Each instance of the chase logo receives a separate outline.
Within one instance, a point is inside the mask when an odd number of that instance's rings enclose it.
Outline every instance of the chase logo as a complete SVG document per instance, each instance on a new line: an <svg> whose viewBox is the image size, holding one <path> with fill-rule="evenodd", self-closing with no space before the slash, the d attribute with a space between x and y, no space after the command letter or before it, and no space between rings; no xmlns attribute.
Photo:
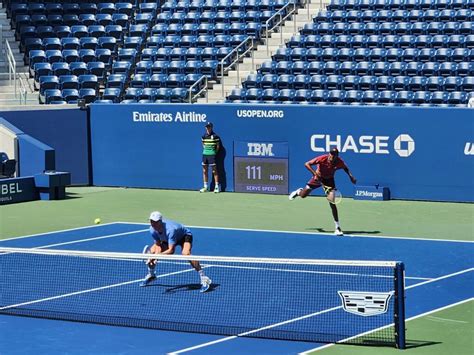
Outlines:
<svg viewBox="0 0 474 355"><path fill-rule="evenodd" d="M464 149L464 155L474 155L474 143L467 142Z"/></svg>
<svg viewBox="0 0 474 355"><path fill-rule="evenodd" d="M394 292L368 292L346 291L337 291L341 299L343 308L346 312L362 316L370 316L379 315L387 312L390 299Z"/></svg>
<svg viewBox="0 0 474 355"><path fill-rule="evenodd" d="M272 150L273 148L273 144L271 143L250 143L250 142L246 144L248 148L247 155L250 156L266 156L270 157L274 156L274 154Z"/></svg>
<svg viewBox="0 0 474 355"><path fill-rule="evenodd" d="M397 154L401 157L407 157L411 155L415 150L415 142L411 136L407 134L400 134L396 139L394 143L394 148Z"/></svg>

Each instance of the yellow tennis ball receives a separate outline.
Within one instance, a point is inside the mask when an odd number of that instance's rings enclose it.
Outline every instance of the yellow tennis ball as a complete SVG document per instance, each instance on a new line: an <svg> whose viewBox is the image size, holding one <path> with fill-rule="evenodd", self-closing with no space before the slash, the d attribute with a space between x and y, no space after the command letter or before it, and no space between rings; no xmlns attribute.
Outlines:
<svg viewBox="0 0 474 355"><path fill-rule="evenodd" d="M100 224L101 223L101 219L100 218L96 218L94 221L95 224Z"/></svg>

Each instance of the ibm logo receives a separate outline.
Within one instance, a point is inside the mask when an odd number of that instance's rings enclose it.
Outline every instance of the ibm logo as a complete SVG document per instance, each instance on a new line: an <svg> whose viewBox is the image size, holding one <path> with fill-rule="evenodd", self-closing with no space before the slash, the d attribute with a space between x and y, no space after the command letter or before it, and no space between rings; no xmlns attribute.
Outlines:
<svg viewBox="0 0 474 355"><path fill-rule="evenodd" d="M250 156L270 156L268 157L274 156L274 154L272 150L273 148L273 144L271 143L266 144L264 143L247 143L248 149L247 155Z"/></svg>

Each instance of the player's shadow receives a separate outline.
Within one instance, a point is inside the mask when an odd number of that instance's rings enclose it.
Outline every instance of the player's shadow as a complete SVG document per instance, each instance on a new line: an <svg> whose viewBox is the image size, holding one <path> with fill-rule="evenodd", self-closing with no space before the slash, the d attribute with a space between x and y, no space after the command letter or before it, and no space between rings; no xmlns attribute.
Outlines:
<svg viewBox="0 0 474 355"><path fill-rule="evenodd" d="M365 231L357 230L344 230L344 234L367 234L374 235L381 234L381 231L376 230L372 231L363 230ZM333 229L329 230L324 228L306 228L306 230L315 231L319 232L320 233L333 233L334 231Z"/></svg>
<svg viewBox="0 0 474 355"><path fill-rule="evenodd" d="M160 287L166 288L165 289L164 293L170 294L180 292L195 291L200 290L201 286L201 284L191 284L173 285L157 284L155 283L149 286ZM216 290L220 285L221 284L217 284L211 283L209 290L205 292L207 293L212 292Z"/></svg>

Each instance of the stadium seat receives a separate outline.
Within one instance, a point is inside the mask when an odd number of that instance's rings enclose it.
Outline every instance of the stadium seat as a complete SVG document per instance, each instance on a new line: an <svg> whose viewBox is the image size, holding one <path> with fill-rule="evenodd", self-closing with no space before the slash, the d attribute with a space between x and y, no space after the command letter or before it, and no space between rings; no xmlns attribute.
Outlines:
<svg viewBox="0 0 474 355"><path fill-rule="evenodd" d="M59 78L60 85L60 89L62 90L67 89L79 89L79 84L78 77L74 75L61 75Z"/></svg>
<svg viewBox="0 0 474 355"><path fill-rule="evenodd" d="M389 103L394 102L397 95L398 94L394 91L388 90L383 90L379 92L379 95L377 101L378 103L385 104Z"/></svg>
<svg viewBox="0 0 474 355"><path fill-rule="evenodd" d="M64 75L70 75L71 73L70 66L68 63L64 62L56 62L51 64L51 68L53 73L53 75L59 76L57 77Z"/></svg>
<svg viewBox="0 0 474 355"><path fill-rule="evenodd" d="M312 91L307 89L299 89L295 91L295 94L293 100L297 102L305 102L310 101L310 99Z"/></svg>
<svg viewBox="0 0 474 355"><path fill-rule="evenodd" d="M97 90L99 84L97 76L92 74L83 74L85 75L80 75L78 78L81 90L82 89L87 88L91 88L95 90Z"/></svg>
<svg viewBox="0 0 474 355"><path fill-rule="evenodd" d="M59 38L55 37L53 38L44 38L42 41L44 50L61 50L62 48L61 40ZM39 39L34 39L37 40L41 40Z"/></svg>
<svg viewBox="0 0 474 355"><path fill-rule="evenodd" d="M80 48L80 41L78 38L74 37L66 37L60 39L63 51L64 50L68 49L75 50L79 50Z"/></svg>
<svg viewBox="0 0 474 355"><path fill-rule="evenodd" d="M76 89L64 89L61 91L62 97L68 104L74 103L78 103L77 102L79 98L79 91Z"/></svg>
<svg viewBox="0 0 474 355"><path fill-rule="evenodd" d="M49 104L54 101L62 101L63 99L63 97L61 91L58 89L48 89L44 91L44 102L45 104Z"/></svg>
<svg viewBox="0 0 474 355"><path fill-rule="evenodd" d="M72 75L76 75L77 76L81 75L86 74L89 72L88 66L89 65L83 62L73 62L69 64L70 71Z"/></svg>
<svg viewBox="0 0 474 355"><path fill-rule="evenodd" d="M94 102L97 96L96 90L88 88L86 89L80 89L79 92L79 98L85 100L85 103L88 104Z"/></svg>

